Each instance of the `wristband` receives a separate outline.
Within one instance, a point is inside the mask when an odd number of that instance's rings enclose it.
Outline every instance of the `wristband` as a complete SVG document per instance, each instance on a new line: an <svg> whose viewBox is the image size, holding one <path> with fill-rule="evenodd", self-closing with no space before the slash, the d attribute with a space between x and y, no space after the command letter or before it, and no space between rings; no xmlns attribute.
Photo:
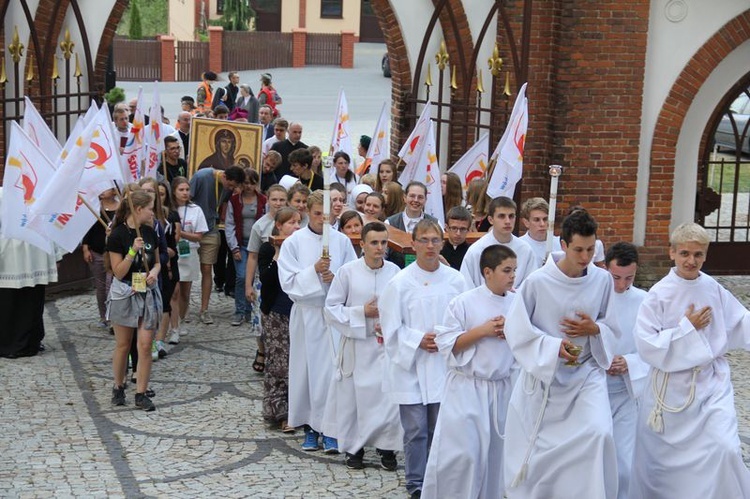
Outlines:
<svg viewBox="0 0 750 499"><path fill-rule="evenodd" d="M132 257L134 257L136 255L136 251L131 246L128 251L128 255Z"/></svg>

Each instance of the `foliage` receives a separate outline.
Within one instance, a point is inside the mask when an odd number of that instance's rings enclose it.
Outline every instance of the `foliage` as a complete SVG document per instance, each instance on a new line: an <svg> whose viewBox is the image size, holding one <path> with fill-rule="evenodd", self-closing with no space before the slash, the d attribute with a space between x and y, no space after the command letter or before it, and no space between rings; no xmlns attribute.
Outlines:
<svg viewBox="0 0 750 499"><path fill-rule="evenodd" d="M168 34L168 0L137 0L141 21L142 31L142 38L152 38L160 34ZM128 36L130 32L130 24L133 7L135 2L132 0L124 13L117 30L117 34L123 36Z"/></svg>
<svg viewBox="0 0 750 499"><path fill-rule="evenodd" d="M130 6L130 22L128 32L129 38L132 40L139 40L143 38L143 32L141 16L138 0L132 0Z"/></svg>
<svg viewBox="0 0 750 499"><path fill-rule="evenodd" d="M255 12L250 5L248 0L224 0L224 6L223 15L221 19L224 29L230 31L248 31L250 24L250 20L256 16Z"/></svg>
<svg viewBox="0 0 750 499"><path fill-rule="evenodd" d="M125 94L124 90L120 87L114 87L104 95L104 99L108 102L107 103L113 106L125 100Z"/></svg>

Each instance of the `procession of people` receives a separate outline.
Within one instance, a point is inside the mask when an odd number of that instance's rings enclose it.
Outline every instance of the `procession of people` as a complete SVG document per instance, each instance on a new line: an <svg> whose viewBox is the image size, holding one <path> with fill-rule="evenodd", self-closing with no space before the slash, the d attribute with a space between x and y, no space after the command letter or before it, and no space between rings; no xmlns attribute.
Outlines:
<svg viewBox="0 0 750 499"><path fill-rule="evenodd" d="M750 497L750 473L743 462L726 353L731 349L750 349L750 311L701 269L711 242L704 228L689 222L674 229L668 250L675 267L647 292L634 286L640 260L636 246L626 241L601 241L594 208L572 207L563 219L557 238L547 230L556 208L538 197L514 201L513 190L494 196L491 175L470 184L451 172L440 185L420 176L419 157L372 161L370 137L360 139L361 160L338 148L321 159L320 149L302 143L303 124L281 118L281 102L269 73L262 74L259 97L232 72L227 87L213 88L217 75L207 71L195 97L183 97L182 124L164 139L165 151L153 175L138 182L114 182L98 194L96 220L83 238L83 256L95 276L99 328L114 335L111 369L113 406L129 406L128 382L134 386L132 405L149 412L157 410L157 396L149 385L150 374L189 333L186 322L199 322L206 327L239 327L258 335L258 346L247 376L263 375L263 419L270 428L289 434L299 432L302 451L342 454L341 465L356 471L375 465L388 472L403 470L406 493L413 498L593 498ZM44 285L56 278L54 243L49 254L30 244L6 237L0 240L0 287L4 317L22 305L29 320L11 322L12 333L3 333L2 357L35 355L42 346ZM239 121L262 125L265 153L258 169L235 162L232 134L216 133L213 153L202 159L192 176L186 169L192 115L225 116L225 108ZM218 324L209 312L213 289L232 297L232 323ZM199 308L190 311L191 286L198 280ZM518 236L517 220L527 230Z"/></svg>

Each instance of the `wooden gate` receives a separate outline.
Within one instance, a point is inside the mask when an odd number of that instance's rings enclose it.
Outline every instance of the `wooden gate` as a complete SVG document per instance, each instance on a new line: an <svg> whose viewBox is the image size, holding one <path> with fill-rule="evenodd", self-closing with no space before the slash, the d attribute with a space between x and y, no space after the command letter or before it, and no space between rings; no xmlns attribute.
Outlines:
<svg viewBox="0 0 750 499"><path fill-rule="evenodd" d="M716 115L716 124L711 128L699 170L697 207L695 220L710 232L712 241L704 267L706 271L716 274L750 274L750 262L747 258L750 247L750 149L749 145L750 125L750 88L746 86L750 80L750 75L740 82L741 89L730 93L728 106L724 104Z"/></svg>
<svg viewBox="0 0 750 499"><path fill-rule="evenodd" d="M209 43L198 41L179 41L176 43L177 77L177 81L201 81L203 73L208 69L209 55Z"/></svg>
<svg viewBox="0 0 750 499"><path fill-rule="evenodd" d="M227 70L235 71L270 68L275 67L292 67L292 34L276 32L239 32L223 31L223 65Z"/></svg>
<svg viewBox="0 0 750 499"><path fill-rule="evenodd" d="M152 81L161 80L161 43L157 40L132 40L118 37L113 40L113 60L118 79L124 81Z"/></svg>
<svg viewBox="0 0 750 499"><path fill-rule="evenodd" d="M306 56L305 61L307 66L324 65L341 66L341 34L330 34L308 33L306 45Z"/></svg>

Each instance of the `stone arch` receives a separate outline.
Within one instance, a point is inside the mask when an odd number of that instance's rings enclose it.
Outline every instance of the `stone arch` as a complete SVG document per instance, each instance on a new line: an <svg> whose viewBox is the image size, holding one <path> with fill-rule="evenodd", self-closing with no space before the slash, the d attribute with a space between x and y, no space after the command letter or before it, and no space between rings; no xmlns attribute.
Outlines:
<svg viewBox="0 0 750 499"><path fill-rule="evenodd" d="M728 22L711 37L693 56L683 69L673 85L660 111L656 124L650 154L649 183L647 203L647 223L645 237L650 252L657 251L659 255L653 255L657 259L661 257L668 242L674 199L673 182L675 178L678 140L689 110L698 92L714 71L725 58L744 43L750 40L750 11L746 11ZM708 132L703 130L704 142Z"/></svg>

